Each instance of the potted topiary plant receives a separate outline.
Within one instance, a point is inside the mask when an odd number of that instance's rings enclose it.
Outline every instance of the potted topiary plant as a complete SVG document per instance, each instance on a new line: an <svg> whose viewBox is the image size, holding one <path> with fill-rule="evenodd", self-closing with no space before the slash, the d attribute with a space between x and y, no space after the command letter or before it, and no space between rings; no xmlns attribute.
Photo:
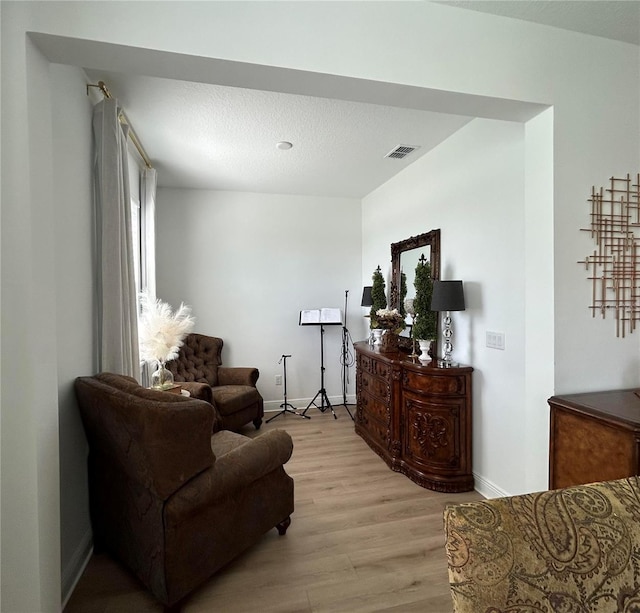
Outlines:
<svg viewBox="0 0 640 613"><path fill-rule="evenodd" d="M376 340L376 344L379 344L379 340L382 333L377 316L377 311L381 309L385 309L387 305L385 290L385 281L381 272L380 265L374 272L372 278L372 291L371 289L372 305L370 311L370 327L374 334Z"/></svg>
<svg viewBox="0 0 640 613"><path fill-rule="evenodd" d="M433 289L433 280L431 274L431 264L425 259L423 254L416 267L414 283L416 294L413 305L415 313L415 321L413 327L413 337L419 341L421 351L420 360L425 362L431 359L428 352L430 348L432 341L436 340L437 334L437 313L431 310L431 304Z"/></svg>

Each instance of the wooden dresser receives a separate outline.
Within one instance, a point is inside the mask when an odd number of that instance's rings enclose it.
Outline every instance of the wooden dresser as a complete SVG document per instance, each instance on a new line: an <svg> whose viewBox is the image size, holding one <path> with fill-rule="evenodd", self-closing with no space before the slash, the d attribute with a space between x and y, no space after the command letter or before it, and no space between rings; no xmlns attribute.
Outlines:
<svg viewBox="0 0 640 613"><path fill-rule="evenodd" d="M550 413L549 488L553 489L592 482L617 479L640 474L640 398L631 390L608 391L556 396L549 399Z"/></svg>
<svg viewBox="0 0 640 613"><path fill-rule="evenodd" d="M355 422L355 430L368 444L393 470L401 472L423 487L442 492L460 492L474 490L472 470L472 367L443 368L415 363L404 353L381 353L364 342L354 344L357 357L356 388L357 404Z"/></svg>

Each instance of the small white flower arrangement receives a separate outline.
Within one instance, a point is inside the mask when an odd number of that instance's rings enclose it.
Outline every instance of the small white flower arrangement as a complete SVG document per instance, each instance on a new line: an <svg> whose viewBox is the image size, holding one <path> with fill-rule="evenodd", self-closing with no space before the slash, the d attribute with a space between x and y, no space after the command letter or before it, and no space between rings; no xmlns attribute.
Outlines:
<svg viewBox="0 0 640 613"><path fill-rule="evenodd" d="M186 335L192 331L195 321L191 314L191 308L181 303L180 307L173 313L170 305L159 299L152 298L147 292L140 296L141 310L139 321L139 348L141 361L156 363L163 367L166 362L175 359Z"/></svg>
<svg viewBox="0 0 640 613"><path fill-rule="evenodd" d="M376 315L378 327L391 331L397 334L405 328L405 322L403 317L397 309L380 309L376 311Z"/></svg>

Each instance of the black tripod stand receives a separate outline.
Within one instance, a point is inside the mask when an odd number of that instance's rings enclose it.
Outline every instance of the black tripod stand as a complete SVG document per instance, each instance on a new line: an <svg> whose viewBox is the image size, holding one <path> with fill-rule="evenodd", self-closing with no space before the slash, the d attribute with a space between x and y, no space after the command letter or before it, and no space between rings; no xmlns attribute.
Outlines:
<svg viewBox="0 0 640 613"><path fill-rule="evenodd" d="M344 320L342 339L341 355L342 375L342 387L343 403L336 406L344 406L353 421L354 417L348 407L347 398L348 374L348 367L354 363L354 359L349 350L350 335L347 326L347 316L348 290L345 290L345 297Z"/></svg>
<svg viewBox="0 0 640 613"><path fill-rule="evenodd" d="M335 419L337 419L337 417L327 395L324 385L324 325L320 324L321 338L321 387L320 389L301 415L305 416L309 408L313 405L323 413L328 409L330 409ZM320 396L320 407L316 403L316 399Z"/></svg>
<svg viewBox="0 0 640 613"><path fill-rule="evenodd" d="M287 402L287 387L286 364L286 359L292 356L283 354L278 363L283 363L284 394L283 403L279 406L282 410L265 421L268 423L277 417L283 414L288 413L294 414L305 418L310 419L310 416L298 412L294 406Z"/></svg>

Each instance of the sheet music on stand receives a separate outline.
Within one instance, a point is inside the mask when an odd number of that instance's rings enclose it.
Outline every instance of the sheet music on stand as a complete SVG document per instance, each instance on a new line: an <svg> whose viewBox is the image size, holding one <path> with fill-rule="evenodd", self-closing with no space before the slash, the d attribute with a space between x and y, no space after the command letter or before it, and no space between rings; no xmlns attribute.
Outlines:
<svg viewBox="0 0 640 613"><path fill-rule="evenodd" d="M320 309L304 310L300 311L299 321L299 325L304 326L318 326L320 331L320 357L321 387L313 399L302 413L305 417L308 410L313 405L323 413L328 409L330 409L335 419L338 419L327 395L324 382L324 374L325 370L324 363L324 325L342 325L342 314L340 308L322 308ZM320 398L320 406L316 405L316 399Z"/></svg>
<svg viewBox="0 0 640 613"><path fill-rule="evenodd" d="M320 308L322 309L300 310L299 325L342 325L342 314L340 308Z"/></svg>

